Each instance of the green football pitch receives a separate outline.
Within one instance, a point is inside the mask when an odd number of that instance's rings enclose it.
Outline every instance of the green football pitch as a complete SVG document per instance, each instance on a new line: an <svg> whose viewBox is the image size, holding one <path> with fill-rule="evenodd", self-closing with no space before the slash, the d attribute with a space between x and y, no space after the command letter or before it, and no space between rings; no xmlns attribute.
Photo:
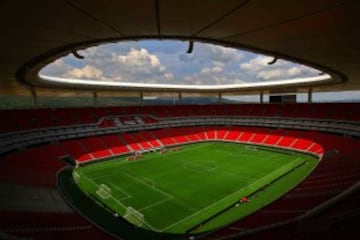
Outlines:
<svg viewBox="0 0 360 240"><path fill-rule="evenodd" d="M101 161L75 168L73 172L73 177L82 191L94 198L104 206L139 227L158 232L170 233L201 232L209 231L218 228L250 214L284 194L305 178L316 166L317 162L315 157L304 154L235 143L213 142L207 142L182 146L180 151L169 151L163 154L155 153L146 153L138 160L127 161L125 157L105 161ZM248 198L247 202L239 201L244 197Z"/></svg>

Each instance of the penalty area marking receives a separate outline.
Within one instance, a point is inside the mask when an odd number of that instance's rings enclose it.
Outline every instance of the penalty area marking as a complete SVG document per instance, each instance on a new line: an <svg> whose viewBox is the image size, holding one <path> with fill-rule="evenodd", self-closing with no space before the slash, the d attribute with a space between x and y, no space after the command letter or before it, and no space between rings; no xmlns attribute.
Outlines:
<svg viewBox="0 0 360 240"><path fill-rule="evenodd" d="M141 221L151 229L154 231L159 231L157 232L163 231L154 227L143 219ZM114 200L116 202L122 207L126 210L126 206L118 200L111 195L110 194L110 198ZM98 186L100 185L94 182L94 181L84 174L80 174L86 178L96 186Z"/></svg>
<svg viewBox="0 0 360 240"><path fill-rule="evenodd" d="M159 205L174 198L175 197L169 197L165 199L164 199L149 205L142 208L137 211L142 211L153 207L157 205Z"/></svg>
<svg viewBox="0 0 360 240"><path fill-rule="evenodd" d="M142 179L132 176L132 175L122 171L120 173L146 186L147 187L152 189L166 196L166 198L159 201L146 206L138 210L139 212L161 204L174 198L174 196L155 187L155 184L153 180L149 178L145 178L141 180ZM164 230L158 229L147 222L143 219L141 221L151 229L154 231L162 232ZM125 209L126 209L126 206L117 199L115 198L111 195L110 198L112 199ZM94 182L94 181L84 174L81 174L85 177L91 182L95 185L97 186L100 185ZM101 179L105 177L113 176L114 175L118 175L119 173L115 173L117 174L110 174L96 178L97 179ZM148 180L151 180L151 186L148 182L142 180ZM132 197L127 193L130 197L128 198ZM123 200L125 199L120 199Z"/></svg>
<svg viewBox="0 0 360 240"><path fill-rule="evenodd" d="M168 197L172 197L174 196L170 194L161 190L156 187L151 185L144 181L125 172L121 171L121 174L123 174L142 184L162 194L167 196Z"/></svg>
<svg viewBox="0 0 360 240"><path fill-rule="evenodd" d="M125 194L126 196L122 198L117 199L121 201L122 200L128 199L133 197L125 191L119 187L112 183L109 183L109 185L110 185L117 190Z"/></svg>
<svg viewBox="0 0 360 240"><path fill-rule="evenodd" d="M155 202L140 209L138 209L139 212L153 207L164 203L172 199L174 199L174 196L155 187L155 184L153 180L149 178L145 178L141 179L133 176L125 172L120 172L123 174L146 186L166 196L166 198L159 201ZM150 180L151 184L150 186L149 182L148 184L146 180ZM159 231L163 231L161 230L156 230Z"/></svg>
<svg viewBox="0 0 360 240"><path fill-rule="evenodd" d="M141 179L144 183L149 182L150 184L148 185L152 185L150 186L155 187L155 184L153 180L149 178L143 178Z"/></svg>

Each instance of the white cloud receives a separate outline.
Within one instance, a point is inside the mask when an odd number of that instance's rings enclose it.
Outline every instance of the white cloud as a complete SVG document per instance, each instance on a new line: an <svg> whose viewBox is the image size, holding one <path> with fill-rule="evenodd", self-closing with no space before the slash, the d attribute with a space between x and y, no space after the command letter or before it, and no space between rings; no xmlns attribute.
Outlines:
<svg viewBox="0 0 360 240"><path fill-rule="evenodd" d="M282 77L286 74L283 69L277 68L273 69L259 71L256 75L256 77L264 80L268 80L277 79Z"/></svg>
<svg viewBox="0 0 360 240"><path fill-rule="evenodd" d="M41 72L43 74L47 74L53 76L61 76L68 71L69 71L74 68L73 67L65 63L63 59L61 58L55 61L47 66L47 67L42 69Z"/></svg>
<svg viewBox="0 0 360 240"><path fill-rule="evenodd" d="M268 61L269 63L272 59L271 57L263 56L259 56L255 58L254 58L247 62L240 64L240 68L243 70L249 71L252 72L258 71L262 69L267 66L268 66Z"/></svg>
<svg viewBox="0 0 360 240"><path fill-rule="evenodd" d="M201 64L207 61L217 62L219 64L226 64L232 62L239 61L244 58L244 54L236 49L215 45L200 43L195 43L193 51L190 55L185 53L179 55L179 60L183 62L195 62Z"/></svg>
<svg viewBox="0 0 360 240"><path fill-rule="evenodd" d="M160 61L159 60L156 55L150 55L146 49L140 49L140 50L132 48L126 55L121 55L117 56L118 61L122 64L128 67L131 67L143 69L145 67L150 67L154 68L161 67Z"/></svg>
<svg viewBox="0 0 360 240"><path fill-rule="evenodd" d="M94 80L103 80L129 82L157 82L166 83L174 79L174 74L166 70L166 67L161 63L159 58L154 54L149 53L147 49L140 48L132 43L130 43L127 49L123 47L114 52L111 46L105 45L103 46L90 48L81 52L85 57L81 64L85 65L81 67L75 67L65 63L63 59L60 59L47 67L44 73L49 75L70 78ZM72 58L71 54L68 58Z"/></svg>
<svg viewBox="0 0 360 240"><path fill-rule="evenodd" d="M289 76L296 76L301 74L301 69L298 67L293 67L289 69L288 68L287 72Z"/></svg>
<svg viewBox="0 0 360 240"><path fill-rule="evenodd" d="M77 59L70 54L66 58L57 60L41 71L46 75L84 79L104 80L126 82L149 83L207 84L229 84L246 82L267 81L303 77L316 74L317 72L306 67L280 60L271 65L267 64L274 59L271 57L257 55L247 52L240 52L239 50L225 47L202 43L195 43L193 53L189 54L185 53L184 45L176 49L164 49L167 48L176 48L179 44L159 45L159 47L154 43L139 44L138 42L124 42L120 44L109 44L78 51L82 55L86 57L82 60ZM144 48L150 46L147 50Z"/></svg>
<svg viewBox="0 0 360 240"><path fill-rule="evenodd" d="M208 67L202 68L200 72L202 73L200 74L206 74L219 73L223 71L222 67L218 66L215 66L211 67L210 68Z"/></svg>
<svg viewBox="0 0 360 240"><path fill-rule="evenodd" d="M172 73L166 72L167 73L163 73L165 74L163 75L165 79L171 80L175 77L174 76Z"/></svg>
<svg viewBox="0 0 360 240"><path fill-rule="evenodd" d="M273 60L273 57L262 56L258 56L246 62L240 64L240 69L245 71L249 76L253 76L254 80L260 81L263 80L278 80L296 78L311 76L317 75L318 71L302 65L296 65L293 63L282 60L278 60L272 65L267 64Z"/></svg>
<svg viewBox="0 0 360 240"><path fill-rule="evenodd" d="M95 67L90 65L86 65L86 66L80 69L75 68L75 69L68 70L67 72L62 75L62 77L69 78L81 79L100 80L110 80L106 78L105 79L103 72L99 69Z"/></svg>

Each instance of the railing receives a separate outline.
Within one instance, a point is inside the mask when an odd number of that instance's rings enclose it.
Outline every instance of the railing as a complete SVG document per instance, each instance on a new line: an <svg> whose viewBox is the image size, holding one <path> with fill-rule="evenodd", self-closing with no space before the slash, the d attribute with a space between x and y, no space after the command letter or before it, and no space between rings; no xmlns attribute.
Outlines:
<svg viewBox="0 0 360 240"><path fill-rule="evenodd" d="M352 122L316 119L281 118L273 117L247 117L225 116L205 116L183 117L160 118L150 115L138 115L141 116L150 116L158 121L157 123L129 125L125 125L110 127L100 127L96 124L90 124L56 127L6 133L0 135L0 154L34 145L42 144L46 143L91 136L112 134L116 133L168 128L191 126L201 126L212 125L217 126L221 125L232 126L244 126L263 127L287 129L313 130L357 137L360 137L360 123ZM111 116L106 116L108 120ZM118 116L112 116L114 118L120 117Z"/></svg>

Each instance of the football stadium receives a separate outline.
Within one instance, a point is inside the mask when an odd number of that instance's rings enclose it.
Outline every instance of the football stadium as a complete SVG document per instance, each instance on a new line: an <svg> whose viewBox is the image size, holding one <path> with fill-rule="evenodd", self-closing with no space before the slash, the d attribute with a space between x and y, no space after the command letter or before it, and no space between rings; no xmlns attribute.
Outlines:
<svg viewBox="0 0 360 240"><path fill-rule="evenodd" d="M2 1L0 5L2 31L0 45L0 131L0 239L28 240L87 239L161 240L294 239L358 239L360 222L360 33L358 29L360 2L351 0L287 1L282 0L268 1L261 0L197 1L126 0L112 1L86 0Z"/></svg>

